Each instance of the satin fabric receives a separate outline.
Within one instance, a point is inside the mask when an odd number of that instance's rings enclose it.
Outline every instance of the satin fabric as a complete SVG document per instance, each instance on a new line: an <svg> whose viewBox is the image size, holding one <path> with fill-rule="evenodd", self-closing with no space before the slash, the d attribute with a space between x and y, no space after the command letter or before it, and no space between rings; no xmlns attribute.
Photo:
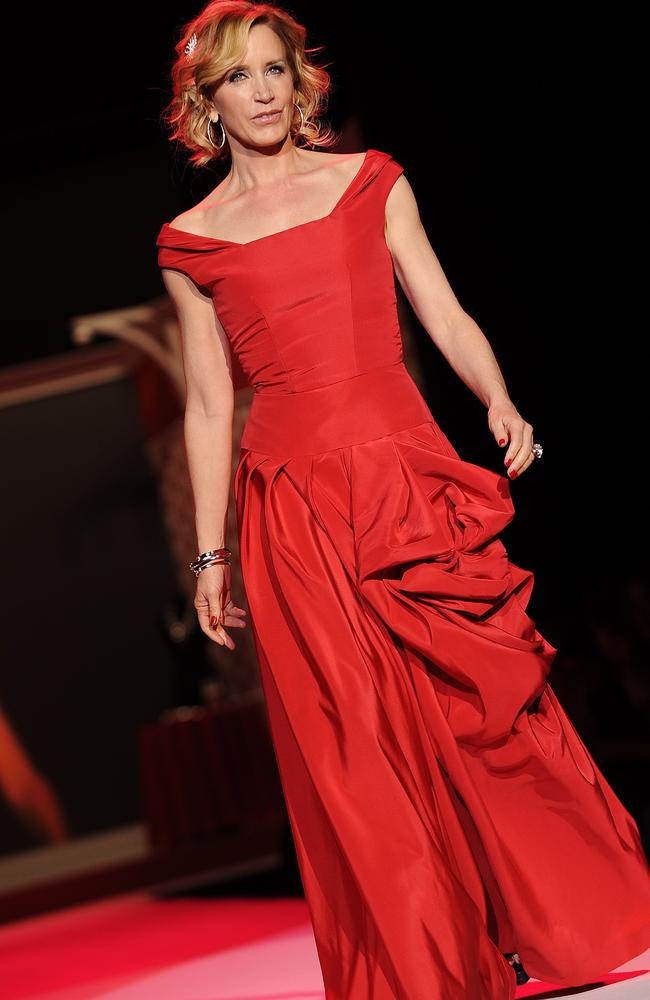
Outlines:
<svg viewBox="0 0 650 1000"><path fill-rule="evenodd" d="M245 244L193 235L164 223L157 240L160 266L184 271L211 300L255 392L234 477L242 571L271 731L328 1000L512 1000L515 974L501 952L518 951L530 975L563 985L578 985L602 975L650 946L650 874L636 823L609 786L547 682L555 652L526 611L535 577L512 563L499 536L514 513L508 477L461 459L404 367L392 262L384 237L385 200L403 168L387 153L371 148L329 215Z"/></svg>

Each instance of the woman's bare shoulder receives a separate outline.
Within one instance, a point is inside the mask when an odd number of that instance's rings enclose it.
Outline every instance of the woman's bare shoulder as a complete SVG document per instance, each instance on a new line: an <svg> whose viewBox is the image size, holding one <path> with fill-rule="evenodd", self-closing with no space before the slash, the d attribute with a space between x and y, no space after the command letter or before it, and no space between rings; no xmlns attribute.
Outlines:
<svg viewBox="0 0 650 1000"><path fill-rule="evenodd" d="M199 202L187 210L179 214L169 223L172 227L198 235L206 235L233 221L232 213L233 207L228 202L241 200L240 195L233 199L229 195L230 173L214 189ZM326 175L340 187L352 181L366 156L366 152L329 152L301 149L299 154L301 162L298 173L306 176L312 174L315 181L326 176L322 171L329 170L335 173Z"/></svg>
<svg viewBox="0 0 650 1000"><path fill-rule="evenodd" d="M361 163L365 159L366 151L341 152L339 153L316 151L309 151L312 155L312 161L315 168L325 165L331 166L333 164L345 168L346 163L351 168Z"/></svg>

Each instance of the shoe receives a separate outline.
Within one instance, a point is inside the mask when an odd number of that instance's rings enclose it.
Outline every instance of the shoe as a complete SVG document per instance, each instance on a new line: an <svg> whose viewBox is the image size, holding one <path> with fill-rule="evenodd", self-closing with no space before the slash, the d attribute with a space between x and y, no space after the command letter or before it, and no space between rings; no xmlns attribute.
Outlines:
<svg viewBox="0 0 650 1000"><path fill-rule="evenodd" d="M526 972L521 961L518 952L512 953L503 953L512 966L516 974L516 981L517 985L522 985L529 981L530 977Z"/></svg>

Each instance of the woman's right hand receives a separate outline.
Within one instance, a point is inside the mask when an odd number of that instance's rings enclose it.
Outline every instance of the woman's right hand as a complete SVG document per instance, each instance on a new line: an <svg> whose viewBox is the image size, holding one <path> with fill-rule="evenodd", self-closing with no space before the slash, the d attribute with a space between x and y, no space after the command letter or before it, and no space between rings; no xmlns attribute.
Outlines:
<svg viewBox="0 0 650 1000"><path fill-rule="evenodd" d="M196 594L194 603L201 628L210 639L233 650L236 645L224 627L245 628L246 610L234 604L231 597L231 566L225 563L216 563L202 570L198 577ZM214 627L210 623L216 619Z"/></svg>

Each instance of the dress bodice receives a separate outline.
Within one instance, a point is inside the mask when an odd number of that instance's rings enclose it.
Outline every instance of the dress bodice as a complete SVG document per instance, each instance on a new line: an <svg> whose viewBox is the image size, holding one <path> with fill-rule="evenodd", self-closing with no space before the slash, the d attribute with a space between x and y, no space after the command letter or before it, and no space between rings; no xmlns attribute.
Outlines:
<svg viewBox="0 0 650 1000"><path fill-rule="evenodd" d="M157 238L158 266L184 272L204 294L211 297L218 318L250 384L260 393L295 393L327 385L403 360L392 259L384 237L385 204L389 191L403 169L388 153L371 148L367 151L358 170L329 215L246 243L195 235L164 223Z"/></svg>

